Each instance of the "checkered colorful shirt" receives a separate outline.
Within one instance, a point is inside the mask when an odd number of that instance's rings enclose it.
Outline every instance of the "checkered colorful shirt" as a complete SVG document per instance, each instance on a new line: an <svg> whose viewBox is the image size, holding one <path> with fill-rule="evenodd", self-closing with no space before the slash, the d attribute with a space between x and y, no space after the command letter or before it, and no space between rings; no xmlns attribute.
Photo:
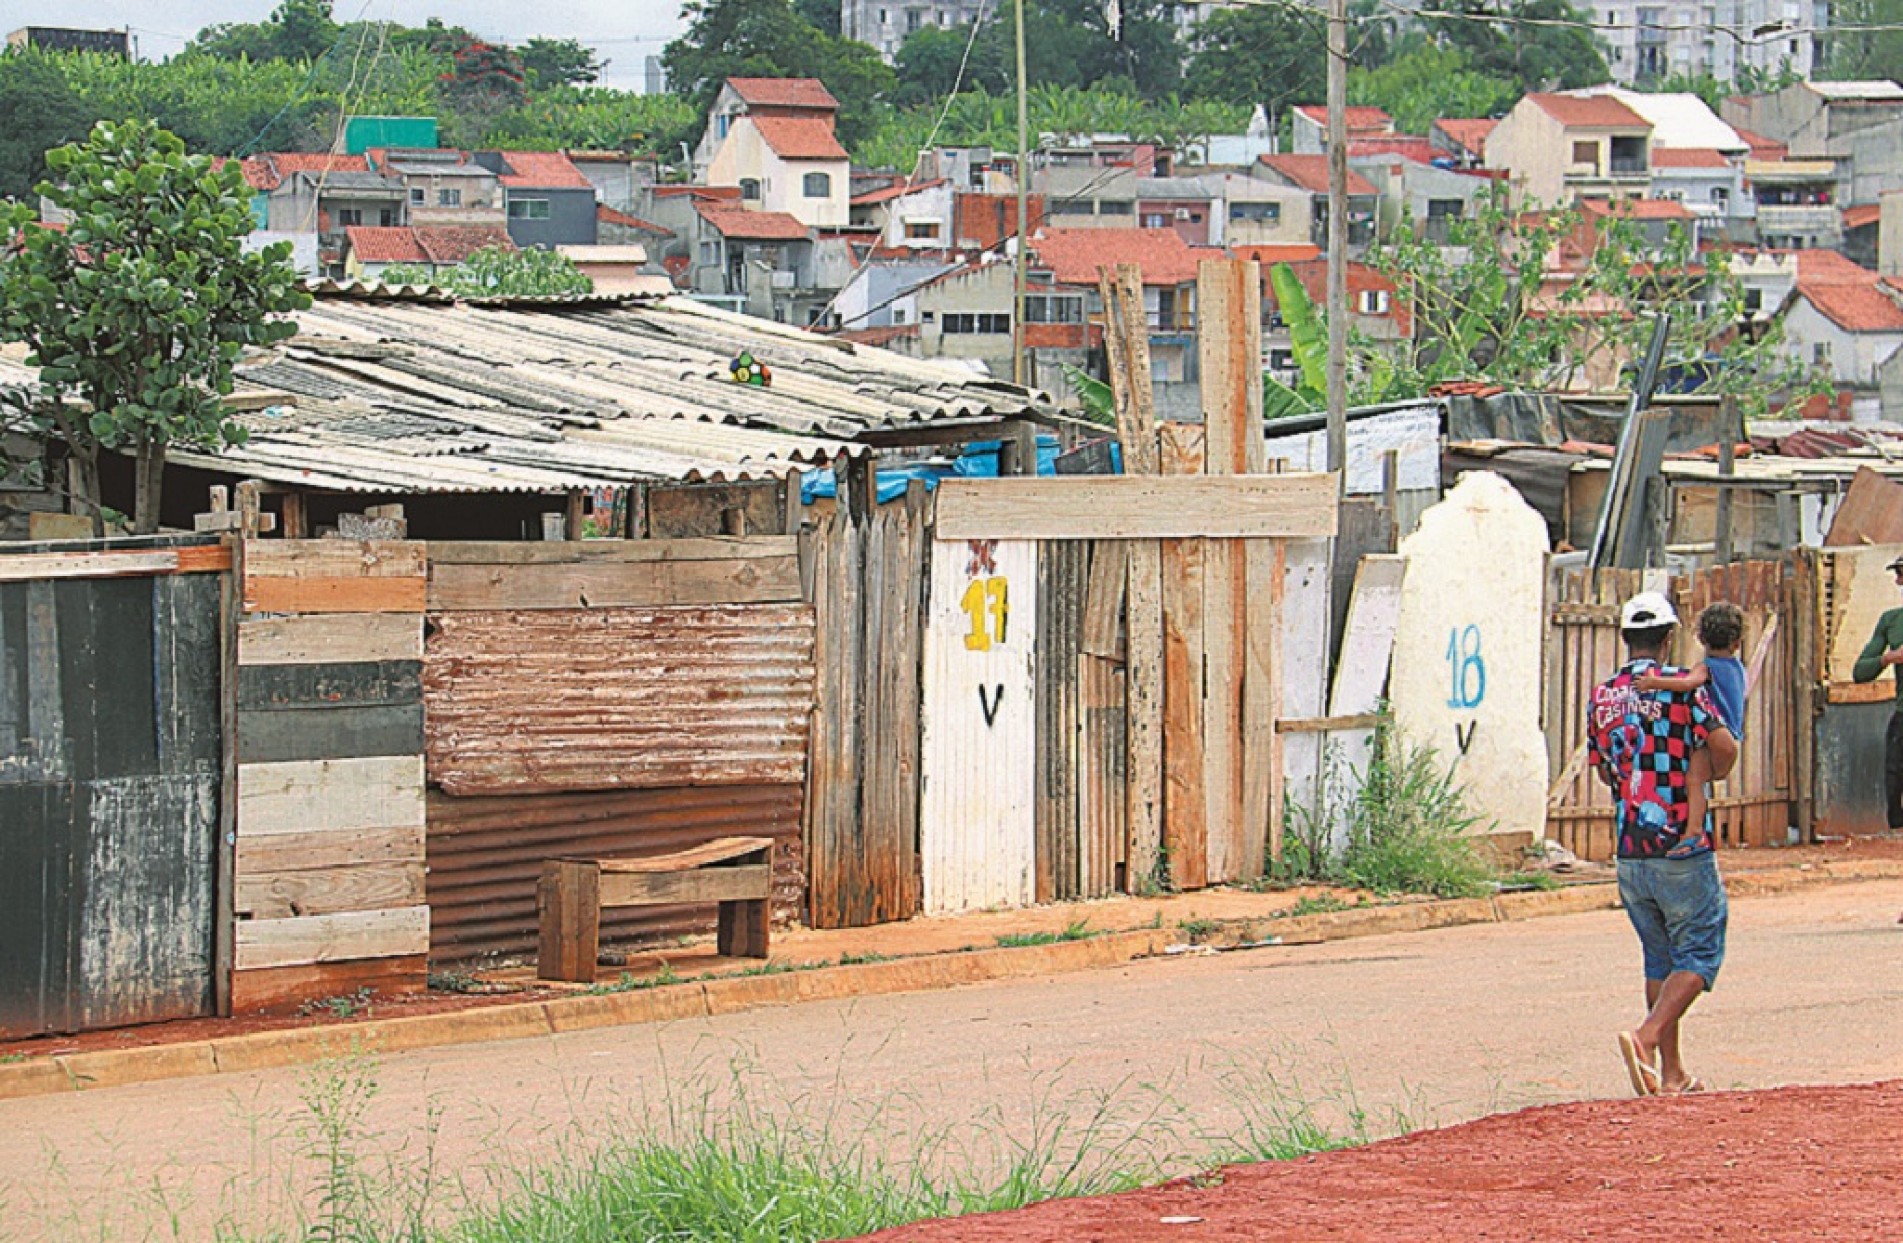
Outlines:
<svg viewBox="0 0 1903 1243"><path fill-rule="evenodd" d="M1684 672L1647 659L1631 662L1593 691L1589 723L1590 759L1609 777L1617 802L1618 857L1627 858L1682 857L1712 849L1714 824L1708 807L1703 824L1689 829L1690 760L1695 749L1704 746L1711 730L1723 724L1704 686L1690 694L1635 691L1633 678L1654 670L1670 676Z"/></svg>

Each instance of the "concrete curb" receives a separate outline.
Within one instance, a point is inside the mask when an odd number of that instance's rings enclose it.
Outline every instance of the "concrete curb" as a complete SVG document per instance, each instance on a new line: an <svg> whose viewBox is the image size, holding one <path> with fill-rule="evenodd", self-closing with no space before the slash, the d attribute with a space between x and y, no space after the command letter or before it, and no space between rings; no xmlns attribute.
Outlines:
<svg viewBox="0 0 1903 1243"><path fill-rule="evenodd" d="M603 1027L707 1017L768 1006L945 989L989 981L1103 968L1164 955L1189 939L1181 929L1145 928L1022 947L977 949L874 962L715 977L676 984L326 1027L289 1029L125 1049L100 1050L0 1064L0 1100L165 1080L281 1068L357 1052L386 1053L491 1041L530 1039ZM1595 883L1550 890L1351 909L1292 917L1258 917L1221 921L1212 934L1193 938L1202 945L1306 944L1616 909L1619 903L1615 884ZM1825 884L1903 878L1903 863L1879 860L1818 865L1797 870L1727 874L1727 888L1733 897L1770 896Z"/></svg>

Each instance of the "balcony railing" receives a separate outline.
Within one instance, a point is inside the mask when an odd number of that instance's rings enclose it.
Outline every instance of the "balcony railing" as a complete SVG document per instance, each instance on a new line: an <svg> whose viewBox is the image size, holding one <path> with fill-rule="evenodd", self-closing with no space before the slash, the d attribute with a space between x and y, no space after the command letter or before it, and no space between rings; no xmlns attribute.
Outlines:
<svg viewBox="0 0 1903 1243"><path fill-rule="evenodd" d="M1761 232L1780 233L1836 233L1841 227L1841 216L1838 208L1831 205L1780 205L1760 203L1757 208L1757 222Z"/></svg>
<svg viewBox="0 0 1903 1243"><path fill-rule="evenodd" d="M1194 332L1194 313L1188 310L1175 310L1170 312L1150 311L1146 313L1146 322L1151 332Z"/></svg>

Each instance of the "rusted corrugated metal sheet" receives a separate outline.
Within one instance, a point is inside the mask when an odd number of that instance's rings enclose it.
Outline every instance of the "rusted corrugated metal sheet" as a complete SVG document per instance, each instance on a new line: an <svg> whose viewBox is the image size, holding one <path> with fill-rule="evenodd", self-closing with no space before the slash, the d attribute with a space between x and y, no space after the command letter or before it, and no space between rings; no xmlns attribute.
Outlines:
<svg viewBox="0 0 1903 1243"><path fill-rule="evenodd" d="M921 823L925 910L932 912L1029 905L1035 900L1035 766L1037 727L1034 675L1038 612L1038 545L1031 541L939 541L932 546L932 574L924 663Z"/></svg>
<svg viewBox="0 0 1903 1243"><path fill-rule="evenodd" d="M713 785L796 785L803 781L813 693L813 611L802 604L432 614L423 667L428 778L450 794L468 795Z"/></svg>
<svg viewBox="0 0 1903 1243"><path fill-rule="evenodd" d="M533 953L537 943L536 884L544 858L667 853L733 834L774 838L774 919L796 918L804 901L800 824L802 789L797 783L473 798L430 792L427 811L428 901L431 908L431 959L444 963ZM651 906L604 910L601 933L604 944L638 944L713 930L713 906Z"/></svg>

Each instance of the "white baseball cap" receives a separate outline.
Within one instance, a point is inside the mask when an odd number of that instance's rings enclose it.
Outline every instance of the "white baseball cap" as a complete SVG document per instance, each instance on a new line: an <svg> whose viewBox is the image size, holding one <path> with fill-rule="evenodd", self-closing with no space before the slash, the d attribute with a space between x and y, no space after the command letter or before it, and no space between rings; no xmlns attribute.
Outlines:
<svg viewBox="0 0 1903 1243"><path fill-rule="evenodd" d="M1622 608L1620 625L1622 630L1644 630L1678 624L1679 620L1670 601L1663 594L1656 592L1641 592L1628 599Z"/></svg>

